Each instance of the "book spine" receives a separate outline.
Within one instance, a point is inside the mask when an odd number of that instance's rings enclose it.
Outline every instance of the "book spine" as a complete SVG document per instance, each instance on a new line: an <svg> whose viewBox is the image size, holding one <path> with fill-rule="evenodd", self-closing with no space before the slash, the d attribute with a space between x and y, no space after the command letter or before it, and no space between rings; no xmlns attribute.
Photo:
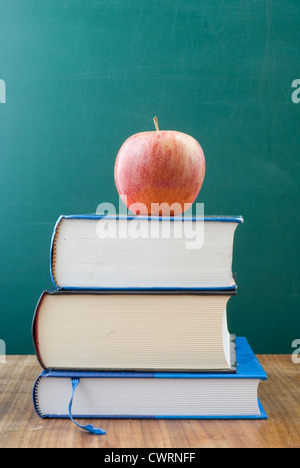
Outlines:
<svg viewBox="0 0 300 468"><path fill-rule="evenodd" d="M43 376L39 375L36 380L33 387L32 394L32 400L34 409L37 414L40 418L45 418L48 416L43 415L40 410L39 406L38 397L38 386L40 381L42 377Z"/></svg>
<svg viewBox="0 0 300 468"><path fill-rule="evenodd" d="M44 370L46 368L42 360L40 353L39 345L38 328L38 322L39 312L41 304L47 293L45 290L40 297L35 310L32 323L32 336L33 344L36 356L39 363Z"/></svg>
<svg viewBox="0 0 300 468"><path fill-rule="evenodd" d="M55 289L60 289L60 288L57 283L55 270L56 260L57 239L57 237L61 223L64 218L64 216L60 216L58 220L55 225L51 241L50 250L50 276Z"/></svg>

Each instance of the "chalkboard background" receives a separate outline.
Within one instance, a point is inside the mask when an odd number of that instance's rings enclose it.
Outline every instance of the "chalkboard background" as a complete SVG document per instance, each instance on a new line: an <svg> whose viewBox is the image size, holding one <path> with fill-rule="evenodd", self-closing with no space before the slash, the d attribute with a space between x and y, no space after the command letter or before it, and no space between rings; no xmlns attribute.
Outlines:
<svg viewBox="0 0 300 468"><path fill-rule="evenodd" d="M300 38L300 8L298 0L219 1L215 0L42 0L16 0L9 2L2 0L0 4L0 78L5 86L5 96L0 105L0 247L1 251L0 338L5 341L7 354L33 354L30 327L35 306L41 292L51 286L49 271L49 248L53 227L59 215L95 212L98 204L108 201L118 206L118 195L114 184L113 171L116 154L124 140L134 133L154 129L152 118L157 114L161 129L178 130L192 135L203 147L207 164L205 182L196 202L205 203L205 214L242 215L246 222L237 229L233 265L239 287L237 296L231 299L228 310L230 332L247 337L256 353L291 353L293 340L300 339L299 258L300 103L292 99L292 82L300 77L299 60Z"/></svg>

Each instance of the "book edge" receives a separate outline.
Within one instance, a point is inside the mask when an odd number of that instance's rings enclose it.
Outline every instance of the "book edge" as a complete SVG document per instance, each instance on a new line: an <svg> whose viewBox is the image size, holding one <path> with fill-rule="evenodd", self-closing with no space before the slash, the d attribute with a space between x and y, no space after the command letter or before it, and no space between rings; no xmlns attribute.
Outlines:
<svg viewBox="0 0 300 468"><path fill-rule="evenodd" d="M61 221L61 219L82 219L99 220L104 218L108 219L117 220L132 220L165 221L190 221L221 222L231 222L235 223L240 224L244 223L244 218L240 215L209 215L201 217L197 216L191 216L187 217L183 216L173 217L167 217L132 215L114 215L96 214L90 213L92 214L84 214L62 215L59 217L58 221Z"/></svg>
<svg viewBox="0 0 300 468"><path fill-rule="evenodd" d="M40 377L49 378L163 378L161 379L170 378L187 379L191 378L222 379L256 379L262 381L267 380L267 375L252 350L246 338L242 337L235 337L236 349L242 346L242 351L246 351L248 356L251 358L256 367L256 372L249 374L241 373L241 371L221 373L215 371L211 372L191 372L190 370L182 372L151 372L145 371L141 372L137 371L120 371L70 370L56 370L53 368L46 368L40 373ZM239 366L239 354L236 350L236 356L237 370Z"/></svg>

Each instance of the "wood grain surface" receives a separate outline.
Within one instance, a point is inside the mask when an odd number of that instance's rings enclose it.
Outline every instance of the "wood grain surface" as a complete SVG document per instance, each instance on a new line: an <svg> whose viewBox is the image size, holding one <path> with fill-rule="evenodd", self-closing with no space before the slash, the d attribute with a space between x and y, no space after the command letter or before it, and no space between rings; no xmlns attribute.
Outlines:
<svg viewBox="0 0 300 468"><path fill-rule="evenodd" d="M300 448L300 364L294 364L289 355L259 355L258 358L268 375L268 380L260 384L259 397L269 418L268 420L104 420L92 422L97 428L97 424L108 432L103 436L95 436L84 431L68 420L44 420L39 418L34 410L32 402L32 388L35 380L41 370L35 356L6 356L6 363L0 363L0 448L145 448ZM92 420L81 420L84 425Z"/></svg>

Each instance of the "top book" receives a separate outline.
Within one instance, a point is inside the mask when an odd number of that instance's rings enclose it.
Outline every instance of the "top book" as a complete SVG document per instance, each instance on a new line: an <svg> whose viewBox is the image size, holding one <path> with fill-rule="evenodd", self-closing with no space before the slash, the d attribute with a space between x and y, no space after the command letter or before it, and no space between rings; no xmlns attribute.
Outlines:
<svg viewBox="0 0 300 468"><path fill-rule="evenodd" d="M60 216L56 224L52 238L50 256L50 272L55 289L76 290L126 289L133 290L235 290L236 286L232 270L234 236L236 228L244 219L240 216L206 216L202 218L183 217L167 218L132 216L88 215Z"/></svg>

